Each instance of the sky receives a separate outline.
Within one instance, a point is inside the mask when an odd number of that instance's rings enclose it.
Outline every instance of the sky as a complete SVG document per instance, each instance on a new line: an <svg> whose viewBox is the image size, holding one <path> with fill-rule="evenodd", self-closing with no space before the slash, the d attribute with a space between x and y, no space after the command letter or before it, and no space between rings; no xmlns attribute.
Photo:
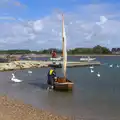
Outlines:
<svg viewBox="0 0 120 120"><path fill-rule="evenodd" d="M120 47L120 2L117 0L0 0L0 49L4 50L9 49L24 49L37 50L51 48L62 48L62 38L61 34L62 28L61 13L65 14L64 15L65 23L65 27L67 43L67 49L78 47L85 47L89 48L93 47L97 45L101 45L109 48L116 47Z"/></svg>

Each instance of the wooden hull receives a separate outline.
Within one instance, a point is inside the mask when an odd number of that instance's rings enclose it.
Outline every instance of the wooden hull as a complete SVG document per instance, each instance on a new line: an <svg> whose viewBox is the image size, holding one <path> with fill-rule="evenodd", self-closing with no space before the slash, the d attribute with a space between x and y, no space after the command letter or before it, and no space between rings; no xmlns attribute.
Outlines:
<svg viewBox="0 0 120 120"><path fill-rule="evenodd" d="M73 84L70 80L66 80L63 78L58 78L54 84L54 90L64 91L68 91L73 89L73 88L74 82Z"/></svg>

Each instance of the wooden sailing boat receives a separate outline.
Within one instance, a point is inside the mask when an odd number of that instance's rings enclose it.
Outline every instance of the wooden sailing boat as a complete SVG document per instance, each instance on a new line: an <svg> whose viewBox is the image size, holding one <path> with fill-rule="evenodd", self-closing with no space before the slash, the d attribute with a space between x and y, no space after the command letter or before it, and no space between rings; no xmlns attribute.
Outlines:
<svg viewBox="0 0 120 120"><path fill-rule="evenodd" d="M57 90L72 90L73 86L73 83L69 80L67 79L66 75L67 61L67 55L66 40L65 32L64 23L64 17L62 14L62 40L63 54L63 65L64 77L57 78L56 82L54 84L54 89Z"/></svg>

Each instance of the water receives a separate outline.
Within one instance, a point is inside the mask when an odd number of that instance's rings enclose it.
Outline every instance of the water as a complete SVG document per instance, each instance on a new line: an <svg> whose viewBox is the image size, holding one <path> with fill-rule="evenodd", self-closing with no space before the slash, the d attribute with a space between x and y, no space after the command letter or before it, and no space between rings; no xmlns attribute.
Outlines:
<svg viewBox="0 0 120 120"><path fill-rule="evenodd" d="M73 68L68 68L67 71L67 75L69 79L73 81L75 85L73 91L74 92L63 92L47 91L46 89L47 87L46 82L47 78L46 73L48 72L48 68L30 69L28 69L32 71L32 74L28 74L28 70L19 71L19 70L15 72L16 77L25 81L21 83L14 83L10 81L11 76L12 78L11 72L1 72L0 75L0 93L3 94L7 94L8 96L16 98L22 100L26 103L32 104L34 106L38 108L51 111L61 115L66 115L82 117L86 120L112 120L116 120L120 119L120 113L119 115L120 107L120 68L115 67L117 66L115 65L120 64L120 57L98 57L97 60L100 60L103 64L105 63L109 63L104 65L100 66L94 68L95 73L91 73L89 67ZM72 61L74 60L78 61L80 57L69 57L68 59ZM56 72L60 74L57 75L62 75L62 73L61 69L57 69ZM109 68L108 64L114 64L113 68ZM100 72L101 76L99 79L97 76L97 72Z"/></svg>

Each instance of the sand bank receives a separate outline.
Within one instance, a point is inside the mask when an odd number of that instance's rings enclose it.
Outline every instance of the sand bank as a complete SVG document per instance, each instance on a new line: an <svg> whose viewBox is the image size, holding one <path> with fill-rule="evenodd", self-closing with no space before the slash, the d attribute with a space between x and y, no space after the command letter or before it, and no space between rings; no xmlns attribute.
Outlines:
<svg viewBox="0 0 120 120"><path fill-rule="evenodd" d="M21 61L15 61L8 63L0 63L0 71L4 71L19 70L31 68L36 68L49 67L54 64L51 62L53 61L28 61L30 60L26 61L28 60L24 61L25 60ZM67 67L79 67L88 66L95 65L93 66L97 65L95 66L100 65L102 64L98 61L86 62L82 62L68 61L67 63ZM62 62L58 62L58 64L62 64Z"/></svg>
<svg viewBox="0 0 120 120"><path fill-rule="evenodd" d="M69 118L61 116L53 115L52 113L41 110L35 108L30 105L27 105L23 103L20 101L14 100L16 99L11 99L6 96L0 96L0 120L69 120Z"/></svg>
<svg viewBox="0 0 120 120"><path fill-rule="evenodd" d="M43 61L12 61L14 62L6 63L0 63L0 71L5 71L14 70L21 69L34 68L48 67L48 64L50 64Z"/></svg>

